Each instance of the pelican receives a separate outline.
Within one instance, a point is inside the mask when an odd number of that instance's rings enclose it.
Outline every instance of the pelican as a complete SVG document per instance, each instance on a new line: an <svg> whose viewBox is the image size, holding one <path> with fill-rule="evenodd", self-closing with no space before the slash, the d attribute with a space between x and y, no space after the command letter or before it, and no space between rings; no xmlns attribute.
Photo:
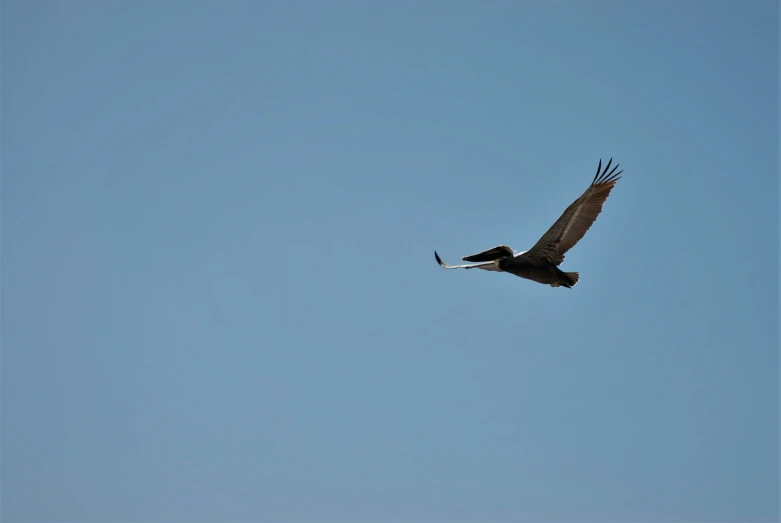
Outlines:
<svg viewBox="0 0 781 523"><path fill-rule="evenodd" d="M471 269L476 268L489 271L505 272L543 284L548 284L552 287L561 287L571 288L576 285L580 277L578 272L563 272L557 267L565 260L565 253L580 241L598 217L604 204L623 171L616 172L618 164L609 171L612 161L612 157L603 170L601 158L595 176L591 184L580 197L573 202L553 225L529 251L518 252L504 244L473 255L463 257L462 260L475 263L459 265L450 265L444 262L435 250L435 258L444 269Z"/></svg>

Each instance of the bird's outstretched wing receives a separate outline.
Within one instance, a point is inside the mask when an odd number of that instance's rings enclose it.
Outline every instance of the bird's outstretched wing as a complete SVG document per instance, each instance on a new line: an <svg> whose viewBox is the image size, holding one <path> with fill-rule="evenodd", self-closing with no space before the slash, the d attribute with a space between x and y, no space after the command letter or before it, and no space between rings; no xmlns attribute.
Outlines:
<svg viewBox="0 0 781 523"><path fill-rule="evenodd" d="M511 258L515 255L513 249L505 245L501 245L476 254L463 257L461 260L471 262L483 262L492 261L504 258Z"/></svg>
<svg viewBox="0 0 781 523"><path fill-rule="evenodd" d="M544 258L558 266L563 262L565 253L580 241L600 214L604 203L624 170L616 172L618 164L610 171L611 159L602 171L601 159L597 171L592 183L586 191L566 209L562 215L554 224L528 252L526 256Z"/></svg>
<svg viewBox="0 0 781 523"><path fill-rule="evenodd" d="M435 257L440 266L446 269L468 269L477 268L485 270L493 271L502 272L500 268L492 261L487 262L483 263L474 264L452 265L445 263L435 251Z"/></svg>

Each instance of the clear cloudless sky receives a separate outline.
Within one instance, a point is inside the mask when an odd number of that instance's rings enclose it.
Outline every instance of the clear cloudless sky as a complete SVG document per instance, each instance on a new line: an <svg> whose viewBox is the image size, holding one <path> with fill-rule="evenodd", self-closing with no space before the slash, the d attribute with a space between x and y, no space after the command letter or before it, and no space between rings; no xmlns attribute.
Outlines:
<svg viewBox="0 0 781 523"><path fill-rule="evenodd" d="M778 196L778 4L772 1L274 1L3 1L2 8L2 521L143 522L458 522L776 521L778 515ZM575 289L553 288L505 274L441 270L432 251L450 262L502 243L526 251L590 183L599 160L613 157L625 171L598 220L561 268L582 273Z"/></svg>

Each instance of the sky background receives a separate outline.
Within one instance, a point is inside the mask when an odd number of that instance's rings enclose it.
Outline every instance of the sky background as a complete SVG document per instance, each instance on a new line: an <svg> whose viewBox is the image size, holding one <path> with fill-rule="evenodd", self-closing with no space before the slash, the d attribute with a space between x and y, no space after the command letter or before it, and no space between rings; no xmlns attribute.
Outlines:
<svg viewBox="0 0 781 523"><path fill-rule="evenodd" d="M99 522L478 521L482 522L771 521L778 519L779 7L772 1L352 1L3 1L1 11L2 87L2 521ZM451 262L501 243L528 250L591 181L599 161L613 157L626 170L596 223L561 268L582 273L577 288L554 288L505 274L441 270L432 251Z"/></svg>

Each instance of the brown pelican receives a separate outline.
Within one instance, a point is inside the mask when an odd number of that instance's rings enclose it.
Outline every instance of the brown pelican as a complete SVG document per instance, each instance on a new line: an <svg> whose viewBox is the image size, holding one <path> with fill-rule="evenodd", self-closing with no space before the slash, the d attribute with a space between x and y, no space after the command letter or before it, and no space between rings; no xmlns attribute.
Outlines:
<svg viewBox="0 0 781 523"><path fill-rule="evenodd" d="M444 262L435 251L435 259L444 269L468 269L477 268L490 271L507 272L517 276L555 287L563 286L569 289L579 281L579 272L564 272L557 268L564 260L566 252L582 239L600 213L605 202L623 171L616 172L618 164L610 171L611 159L602 171L601 159L594 179L586 191L567 208L562 215L532 248L527 251L518 252L504 244L474 255L463 257L463 261L479 263L459 265L450 265Z"/></svg>

